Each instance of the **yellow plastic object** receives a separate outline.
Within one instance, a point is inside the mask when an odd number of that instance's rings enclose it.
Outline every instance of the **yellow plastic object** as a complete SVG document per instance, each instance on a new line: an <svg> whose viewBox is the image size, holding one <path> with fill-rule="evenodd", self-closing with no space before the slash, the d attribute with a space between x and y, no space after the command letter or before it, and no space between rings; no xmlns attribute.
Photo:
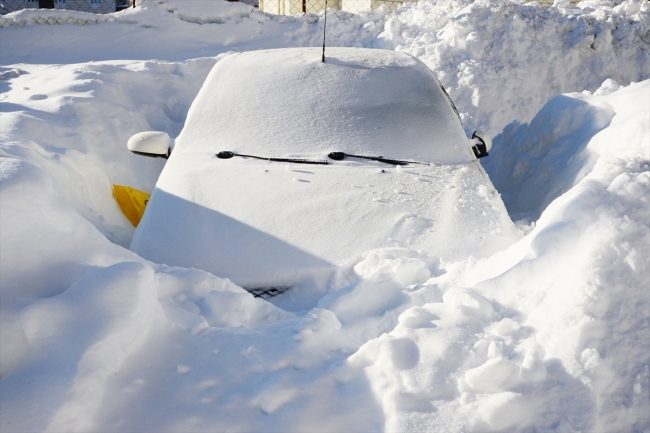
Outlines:
<svg viewBox="0 0 650 433"><path fill-rule="evenodd" d="M117 201L121 209L125 215L134 226L137 227L144 213L151 194L126 186L113 184L113 194Z"/></svg>

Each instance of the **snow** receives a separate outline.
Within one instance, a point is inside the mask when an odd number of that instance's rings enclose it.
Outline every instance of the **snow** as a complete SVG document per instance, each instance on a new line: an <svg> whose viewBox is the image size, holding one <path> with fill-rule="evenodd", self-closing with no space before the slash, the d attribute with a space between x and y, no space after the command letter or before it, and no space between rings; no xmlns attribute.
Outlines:
<svg viewBox="0 0 650 433"><path fill-rule="evenodd" d="M326 63L321 63L321 50L317 48L296 48L281 50L257 51L230 55L218 62L208 76L189 113L185 127L177 140L177 153L202 153L206 156L226 149L236 153L277 157L323 158L332 151L363 155L381 155L388 158L438 164L458 164L472 162L474 158L461 125L429 69L411 56L393 51L331 48L326 53Z"/></svg>
<svg viewBox="0 0 650 433"><path fill-rule="evenodd" d="M3 144L5 155L16 156L47 172L58 194L112 241L128 247L134 230L115 205L111 192L111 184L124 184L143 190L152 190L165 162L148 158L134 159L124 146L131 135L148 130L160 130L176 137L182 128L188 108L216 60L209 58L176 63L154 61L97 63L65 65L21 65L3 73L13 72L15 79L2 82L5 90L11 89L11 96L3 100Z"/></svg>
<svg viewBox="0 0 650 433"><path fill-rule="evenodd" d="M337 266L371 249L394 246L423 250L439 260L452 261L470 255L483 258L517 240L521 236L507 216L497 193L478 167L458 118L427 68L409 56L386 50L329 49L326 64L321 63L319 49L257 51L228 56L217 63L190 109L183 131L176 140L174 150L153 192L146 214L135 233L130 249L148 260L169 265L200 268L246 287L291 287L317 275L325 282ZM330 160L328 166L291 164L287 174L286 164L241 158L217 159L215 153L230 149L239 154L326 161L330 151L417 161L399 170L387 164L360 159Z"/></svg>
<svg viewBox="0 0 650 433"><path fill-rule="evenodd" d="M504 205L493 188L484 197L478 190L487 183L475 165L415 167L398 172L394 167L353 163L311 168L296 163L288 174L282 163L226 160L220 160L209 154L193 152L173 155L152 196L148 209L135 234L130 249L148 260L169 265L201 268L246 287L291 286L319 274L317 280L326 283L337 265L343 265L356 256L377 247L401 247L426 251L435 260L453 261L466 256L485 257L517 240L521 235L508 218ZM293 182L297 175L302 182Z"/></svg>
<svg viewBox="0 0 650 433"><path fill-rule="evenodd" d="M650 91L647 31L650 21L647 2L584 1L576 7L542 8L533 4L479 1L429 2L339 19L328 16L332 45L390 48L411 53L431 67L458 106L467 133L480 126L495 134L494 148L483 164L521 232L520 239L485 255L443 261L406 247L375 250L337 266L328 289L312 294L308 285L267 301L253 297L229 281L203 271L155 264L127 250L133 232L110 196L111 182L151 191L165 162L128 154L125 141L136 132L157 129L178 137L190 106L213 66L228 51L320 44L319 17L272 17L221 2L206 17L230 16L221 24L197 24L178 17L198 15L189 1L145 2L142 7L117 14L134 22L2 28L0 211L0 431L527 431L647 431L650 427L649 323L650 249Z"/></svg>
<svg viewBox="0 0 650 433"><path fill-rule="evenodd" d="M648 146L650 122L645 113L649 102L641 97L634 104L634 95L650 96L650 88L647 82L634 84L617 91L620 87L613 79L608 79L592 96L590 92L562 95L550 100L529 124L511 123L495 140L494 159L487 160L486 166L492 180L502 194L511 215L516 219L537 220L544 209L558 197L576 185L593 170L599 161L636 156L650 160L650 150ZM546 123L553 123L554 129L542 131ZM617 141L626 142L624 147L611 145Z"/></svg>

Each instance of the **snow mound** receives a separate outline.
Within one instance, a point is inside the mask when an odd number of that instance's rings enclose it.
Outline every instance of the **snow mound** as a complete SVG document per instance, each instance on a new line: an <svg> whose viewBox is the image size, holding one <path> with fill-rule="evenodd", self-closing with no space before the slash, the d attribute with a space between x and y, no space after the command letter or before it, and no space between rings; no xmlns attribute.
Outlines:
<svg viewBox="0 0 650 433"><path fill-rule="evenodd" d="M164 164L161 160L134 157L126 148L126 142L131 135L146 130L161 130L176 138L183 127L187 111L210 69L218 59L206 58L174 63L153 61L139 62L118 62L46 66L23 65L13 69L2 68L2 73L11 80L4 80L6 92L2 100L2 155L19 158L46 171L56 192L110 240L128 247L134 230L116 205L112 193L112 184L123 184L151 192Z"/></svg>
<svg viewBox="0 0 650 433"><path fill-rule="evenodd" d="M381 48L405 51L423 61L434 73L450 94L461 114L467 134L482 128L496 134L512 121L528 122L549 99L562 93L597 90L607 78L624 85L650 78L650 8L647 1L633 0L618 1L585 0L576 7L541 7L537 3L502 0L423 0L416 3L406 3L393 12L381 10L339 16L330 13L327 36L328 46ZM96 60L155 58L170 61L218 55L232 50L245 51L249 50L322 45L323 15L279 16L265 14L240 3L202 0L158 0L144 2L141 7L127 9L113 15L133 23L112 23L89 27L57 26L56 31L61 39L83 38L84 42L71 49L51 36L52 26L2 27L3 64L34 63L78 63ZM22 49L24 43L30 45L30 51Z"/></svg>
<svg viewBox="0 0 650 433"><path fill-rule="evenodd" d="M622 84L641 81L650 77L650 40L646 37L650 26L650 6L648 2L629 0L613 8L596 3L582 2L579 7L559 8L544 8L532 3L481 0L475 1L424 1L398 9L393 16L387 15L383 31L372 46L405 51L420 59L434 71L458 107L467 131L486 129L496 134L508 123L515 119L527 123L547 100L561 93L586 90L595 91L605 79L611 78Z"/></svg>
<svg viewBox="0 0 650 433"><path fill-rule="evenodd" d="M646 81L612 92L620 87L614 80L608 80L592 95L587 91L580 94L561 95L550 100L529 124L514 122L506 127L501 135L494 138L494 149L490 158L485 160L485 166L495 186L500 192L513 219L526 219L530 222L537 220L542 212L551 202L577 184L601 161L635 156L650 160L650 83ZM615 146L612 142L622 142L625 146Z"/></svg>
<svg viewBox="0 0 650 433"><path fill-rule="evenodd" d="M185 113L216 59L185 62L185 58L215 56L232 50L321 44L322 17L270 17L255 11L223 22L203 25L180 19L190 1L158 1L120 14L135 22L77 26L7 27L0 29L3 63L11 66L1 69L0 264L0 431L58 430L113 431L556 431L647 431L650 427L649 321L650 173L648 131L648 50L648 2L584 0L578 7L541 8L534 3L495 1L424 1L389 12L327 19L331 45L402 48L426 62L449 90L470 132L478 125L500 134L486 165L511 211L529 220L519 222L526 237L488 258L442 263L414 251L389 249L354 258L338 269L331 286L301 312L289 313L251 296L228 281L200 271L154 265L106 239L128 244L131 230L110 197L110 183L116 181L145 189L152 187L160 171L159 162L130 156L124 145L130 134L154 128L178 135ZM73 64L102 59L157 59L168 61L116 61ZM511 184L521 182L523 194Z"/></svg>
<svg viewBox="0 0 650 433"><path fill-rule="evenodd" d="M192 23L201 24L222 24L228 21L238 22L243 18L248 18L254 10L253 6L243 3L238 2L233 4L225 1L203 0L180 1L170 2L163 5L167 11L172 13L181 20Z"/></svg>
<svg viewBox="0 0 650 433"><path fill-rule="evenodd" d="M260 431L296 430L477 431L519 431L529 428L552 431L642 431L650 425L650 375L647 370L650 267L650 163L647 153L648 81L607 93L615 87L610 83L594 95L563 95L561 101L590 103L595 109L565 110L564 120L576 130L599 122L605 102L610 121L584 143L566 149L570 153L592 152L596 160L581 158L583 176L541 211L541 217L525 238L489 257L442 264L409 249L378 249L341 267L334 283L314 308L295 314L287 313L221 279L199 271L154 265L111 243L57 196L41 170L14 159L3 159L1 166L3 212L3 269L18 268L2 275L2 375L2 431L46 430L216 430L229 428ZM528 129L527 136L535 144L559 135L557 117L546 106L535 118L536 129ZM46 211L50 223L35 230L27 216ZM63 269L56 291L46 278L48 269ZM12 256L23 246L39 260ZM521 157L535 154L536 146L522 148ZM627 138L640 131L640 143ZM549 146L563 148L560 138Z"/></svg>
<svg viewBox="0 0 650 433"><path fill-rule="evenodd" d="M647 257L650 252L650 165L647 121L650 117L647 81L604 96L581 96L590 103L607 102L616 115L597 135L569 151L578 156L584 148L603 151L595 164L582 158L584 175L544 210L532 232L511 247L487 259L462 261L446 267L447 273L424 282L409 294L415 305L402 311L394 329L368 342L334 370L338 381L347 383L365 375L383 406L388 431L410 431L426 427L434 431L519 431L529 426L551 430L561 425L564 431L641 431L650 424L647 365L650 303L646 293L650 281ZM552 135L556 126L555 113L544 109L535 117L538 128L527 130L531 139ZM597 119L602 114L597 110L563 112L568 124L585 122L585 112ZM426 301L418 292L431 293ZM640 141L627 139L636 133Z"/></svg>

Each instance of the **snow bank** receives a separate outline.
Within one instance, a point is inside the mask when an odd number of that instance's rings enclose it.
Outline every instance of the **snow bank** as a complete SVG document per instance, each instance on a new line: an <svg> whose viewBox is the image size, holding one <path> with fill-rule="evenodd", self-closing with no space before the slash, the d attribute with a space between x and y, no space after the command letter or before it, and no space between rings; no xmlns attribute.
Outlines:
<svg viewBox="0 0 650 433"><path fill-rule="evenodd" d="M487 129L496 134L511 120L529 121L547 100L554 96L571 91L596 90L605 79L611 78L624 85L650 77L650 42L645 36L650 28L650 7L648 2L630 0L613 9L598 3L581 2L578 7L558 8L542 8L533 3L479 0L434 2L424 1L398 9L393 16L387 16L383 30L373 45L405 51L419 58L436 73L461 112L466 130Z"/></svg>
<svg viewBox="0 0 650 433"><path fill-rule="evenodd" d="M84 25L115 22L133 24L138 22L137 18L143 15L151 17L152 13L159 15L155 18L160 18L163 12L171 13L180 20L198 24L206 24L211 23L222 24L227 21L240 19L249 16L254 7L243 3L231 3L219 0L184 0L180 2L172 0L159 2L145 1L137 1L137 9L127 8L120 12L108 13L98 13L84 12L67 9L35 9L31 8L19 10L0 17L0 27L13 26L21 27L35 25L59 25L63 24Z"/></svg>
<svg viewBox="0 0 650 433"><path fill-rule="evenodd" d="M2 144L0 148L3 156L16 157L46 171L59 195L112 241L125 246L129 245L134 230L116 205L112 193L112 184L123 184L151 192L165 162L158 160L134 157L126 148L126 142L131 135L146 130L161 130L175 137L181 132L191 102L217 59L205 58L176 63L151 61L141 62L118 62L44 66L22 65L12 69L2 68L4 92L2 103Z"/></svg>
<svg viewBox="0 0 650 433"><path fill-rule="evenodd" d="M554 200L574 186L593 170L598 161L636 156L650 160L650 120L647 115L650 104L650 87L647 81L629 86L622 90L614 91L620 87L614 80L607 80L593 95L588 91L578 94L561 95L550 100L529 124L511 123L494 141L493 157L486 160L485 166L496 188L500 191L511 215L515 220L527 218L529 222L537 220L542 211ZM612 142L626 143L617 147Z"/></svg>
<svg viewBox="0 0 650 433"><path fill-rule="evenodd" d="M644 147L623 139L631 131L645 131L650 108L646 105L648 81L601 96L578 97L597 106L605 97L615 115L610 122L583 147L575 146L566 151L576 154L604 143L620 152L603 152L581 180L544 210L534 229L520 241L490 258L438 265L409 250L379 250L341 270L340 281L351 278L355 281L324 295L313 310L293 316L249 297L227 282L192 271L158 272L154 282L164 313L141 347L102 385L93 386L103 392L103 406L95 409L90 398L78 413L64 405L47 423L69 419L71 412L97 429L209 430L230 428L245 430L342 430L519 431L526 428L554 431L641 431L650 424L648 413L650 377L646 367L650 329L647 320L650 310L647 296L648 272L650 165ZM567 110L568 123L596 122L602 114L599 110ZM14 381L30 388L36 379L31 366L2 379L13 388ZM540 139L556 127L554 113L544 109L536 117ZM108 275L149 275L135 265L105 268ZM10 416L11 426L25 426L18 416ZM31 407L23 401L12 405L17 409ZM640 114L638 118L625 111L628 106ZM164 415L151 417L152 409ZM75 391L67 401L74 403Z"/></svg>
<svg viewBox="0 0 650 433"><path fill-rule="evenodd" d="M583 1L576 7L541 7L536 3L478 0L425 0L403 5L393 12L379 10L360 14L329 15L327 45L396 49L413 55L429 66L449 92L460 111L468 134L481 127L496 135L512 120L528 122L549 99L562 93L598 89L604 80L611 78L623 85L650 78L650 42L647 37L650 26L650 11L647 1L633 0L607 2L600 0ZM51 26L31 26L27 28L2 28L3 63L78 63L93 60L128 59L158 59L172 61L218 55L228 51L321 45L323 16L310 15L293 17L268 15L243 4L218 1L182 0L145 1L141 7L127 9L113 15L134 24L111 23L94 26L57 26L57 33L63 39L82 38L86 43L76 45L74 52L50 36ZM31 46L28 52L22 49L24 43ZM12 17L25 11L7 15Z"/></svg>
<svg viewBox="0 0 650 433"><path fill-rule="evenodd" d="M642 431L650 421L646 408L649 403L647 362L650 304L645 290L650 282L647 258L650 244L649 208L650 168L647 154L650 143L648 132L650 82L645 81L605 96L568 95L556 98L575 98L597 106L607 100L610 111L616 113L600 133L566 150L567 154L582 162L583 175L573 187L546 207L532 232L515 245L489 259L455 264L446 269L450 272L428 281L420 288L443 292L442 301L421 304L400 314L398 327L365 345L341 366L341 380L346 381L362 368L370 378L377 396L382 399L388 430L410 431L427 426L433 430L476 431L520 430L529 425L541 430L578 431ZM535 117L536 128L527 129L530 140L541 140L557 131L556 111L544 109ZM575 125L597 123L602 114L598 109L563 111L564 122ZM595 163L578 157L586 149L601 149ZM519 156L534 155L535 147L523 145ZM546 167L532 164L531 171L542 176ZM410 353L407 373L401 368L405 353ZM393 350L395 343L411 349ZM561 144L554 143L552 149L562 150Z"/></svg>
<svg viewBox="0 0 650 433"><path fill-rule="evenodd" d="M193 0L188 2L187 0L180 2L170 2L164 5L165 9L181 20L192 23L201 24L222 24L228 21L238 22L244 18L248 18L255 9L250 5L238 2L233 4L225 1L203 0Z"/></svg>
<svg viewBox="0 0 650 433"><path fill-rule="evenodd" d="M565 110L562 118L578 132L601 121L604 106L609 119L599 131L566 148L564 157L589 153L593 159L581 157L583 175L543 210L533 230L513 246L488 258L440 264L406 249L378 250L341 268L339 289L324 294L314 309L293 315L252 297L231 283L202 272L153 265L109 242L57 196L41 170L11 158L2 161L3 270L2 293L2 383L2 431L50 430L206 430L231 429L265 431L315 429L357 431L519 431L528 428L550 431L642 431L650 425L650 375L647 369L650 335L648 298L650 239L650 166L648 156L649 81L608 92L615 87L609 83L594 95L574 94L558 97L561 106L584 102L593 108ZM551 100L525 131L529 140L502 146L534 162L535 144L554 136L551 148L563 149L561 135L568 131L548 107L559 103ZM42 274L49 269L63 269L57 291ZM37 261L4 255L22 249L41 258ZM45 211L49 227L24 218ZM546 168L539 164L529 167L534 176ZM50 253L39 245L49 239Z"/></svg>
<svg viewBox="0 0 650 433"><path fill-rule="evenodd" d="M154 329L162 327L191 331L196 334L211 326L254 327L292 316L251 295L231 283L201 271L169 268L149 263L127 250L112 243L58 196L47 174L37 167L14 158L0 158L0 189L2 237L0 287L0 371L0 403L3 408L0 424L1 431L87 431L96 429L96 416L106 398L107 382L122 369L127 360L138 354Z"/></svg>
<svg viewBox="0 0 650 433"><path fill-rule="evenodd" d="M0 280L0 431L39 430L148 431L380 431L645 431L650 428L649 299L650 167L648 163L648 81L628 85L648 78L647 4L628 0L617 5L586 0L577 8L541 8L533 4L448 2L409 4L392 14L376 13L330 21L332 44L393 47L410 51L433 68L456 101L469 130L480 124L500 134L486 166L512 212L529 220L519 222L527 236L504 251L487 258L441 263L406 249L378 250L338 268L330 290L301 303L305 311L289 313L251 296L228 281L200 271L160 266L143 260L105 238L124 243L131 235L110 196L109 184L116 180L147 190L161 170L154 160L132 158L123 146L130 134L152 128L178 134L184 112L174 104L189 106L215 59L184 62L189 57L215 56L236 46L238 50L296 45L319 45L321 29L316 18L267 17L257 13L218 24L198 25L165 10L171 4L182 13L183 1L157 3L127 13L137 24L113 23L90 26L40 26L1 28L3 61L13 65L1 71L2 124ZM75 63L98 59L157 58L181 62L114 62L43 66L36 63ZM558 94L586 90L593 94Z"/></svg>

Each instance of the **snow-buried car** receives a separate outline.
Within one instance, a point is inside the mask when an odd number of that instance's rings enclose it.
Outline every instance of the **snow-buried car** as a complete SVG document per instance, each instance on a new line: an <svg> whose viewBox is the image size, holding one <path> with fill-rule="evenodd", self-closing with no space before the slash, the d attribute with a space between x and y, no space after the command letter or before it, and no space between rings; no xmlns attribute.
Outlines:
<svg viewBox="0 0 650 433"><path fill-rule="evenodd" d="M483 256L513 241L515 230L498 195L477 160L481 139L467 139L453 104L431 71L421 62L406 54L392 51L329 47L325 64L315 47L238 53L217 62L194 101L132 241L131 249L146 259L165 264L203 269L247 288L291 287L308 279L327 281L338 266L374 248L395 247L418 249L445 260ZM167 156L169 143L163 135L143 134L130 139L130 150Z"/></svg>

